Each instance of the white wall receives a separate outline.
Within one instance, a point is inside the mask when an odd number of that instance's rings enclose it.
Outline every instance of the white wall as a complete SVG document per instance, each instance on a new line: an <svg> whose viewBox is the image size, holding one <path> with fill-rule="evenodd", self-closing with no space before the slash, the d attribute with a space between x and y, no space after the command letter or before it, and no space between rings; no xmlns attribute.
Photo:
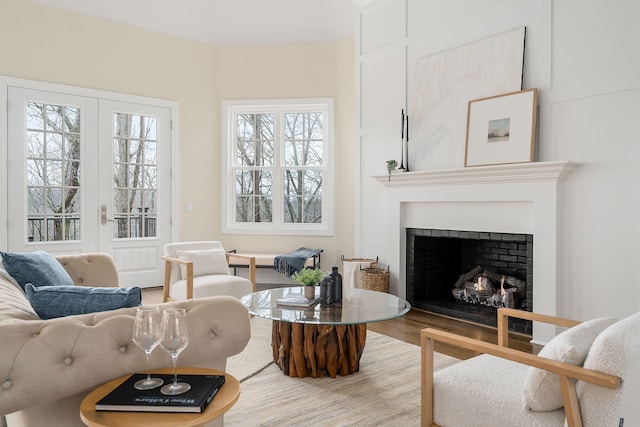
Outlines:
<svg viewBox="0 0 640 427"><path fill-rule="evenodd" d="M637 43L640 37L637 19L640 14L640 3L632 0L594 1L565 0L553 3L552 15L551 122L545 124L550 130L551 139L541 142L541 156L545 159L569 159L585 162L566 183L563 202L564 210L561 256L560 312L582 319L604 315L624 315L640 309L640 214L640 168L637 163L640 156L640 57L637 53Z"/></svg>
<svg viewBox="0 0 640 427"><path fill-rule="evenodd" d="M338 262L341 254L349 255L353 250L353 183L350 164L354 147L354 75L353 36L336 43L315 43L266 46L223 46L219 48L218 63L218 106L224 100L285 98L311 98L334 97L335 132L334 139L336 161L334 165L336 194L335 203L335 236L325 237L311 236L307 237L293 236L251 235L223 235L225 247L247 251L270 252L289 252L301 246L324 249L322 256L322 269L329 269ZM211 212L215 233L220 234L220 209ZM215 187L216 199L220 199L219 195L221 174L217 174ZM215 156L220 156L217 148Z"/></svg>
<svg viewBox="0 0 640 427"><path fill-rule="evenodd" d="M564 160L579 161L585 163L563 183L559 195L558 282L556 314L578 319L608 315L623 316L640 309L640 251L638 244L640 237L640 204L638 156L640 152L640 59L635 45L640 38L636 20L640 13L640 4L632 0L600 1L503 0L463 1L453 3L442 0L388 0L366 3L358 42L365 38L358 59L361 76L359 90L363 91L359 105L362 120L359 132L361 153L359 210L362 227L357 232L356 250L370 249L387 257L394 257L384 249L391 246L379 226L387 221L387 191L371 176L385 174L384 160L399 157L398 115L411 93L411 73L417 59L523 26L527 26L524 88L538 87L539 93L538 161ZM400 76L381 87L374 85L375 77L384 75ZM372 23L382 19L375 37ZM367 100L376 99L379 104L372 109ZM400 275L396 270L391 276L397 280ZM408 22L407 30L396 30ZM375 65L384 68L371 73ZM408 94L396 93L406 87Z"/></svg>

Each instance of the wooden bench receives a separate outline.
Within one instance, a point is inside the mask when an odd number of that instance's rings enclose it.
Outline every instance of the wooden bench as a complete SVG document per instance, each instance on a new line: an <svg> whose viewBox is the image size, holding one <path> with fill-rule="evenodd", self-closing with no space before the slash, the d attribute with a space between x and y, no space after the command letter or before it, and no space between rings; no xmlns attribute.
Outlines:
<svg viewBox="0 0 640 427"><path fill-rule="evenodd" d="M233 274L237 276L237 268L249 268L249 262L247 257L255 258L255 268L267 268L274 269L274 260L276 256L283 255L281 254L250 253L239 252L235 249L228 252L229 256L228 260L230 268L233 268ZM320 268L321 256L322 250L305 261L305 267L316 268ZM234 258L233 254L237 254L238 256Z"/></svg>

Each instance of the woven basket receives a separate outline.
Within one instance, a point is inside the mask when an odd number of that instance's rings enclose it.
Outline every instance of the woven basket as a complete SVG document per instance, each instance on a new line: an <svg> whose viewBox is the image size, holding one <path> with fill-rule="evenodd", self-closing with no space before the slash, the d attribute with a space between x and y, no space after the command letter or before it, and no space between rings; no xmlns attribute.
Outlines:
<svg viewBox="0 0 640 427"><path fill-rule="evenodd" d="M360 270L361 278L361 288L363 289L389 293L389 279L390 275L389 271L379 268L366 268Z"/></svg>
<svg viewBox="0 0 640 427"><path fill-rule="evenodd" d="M344 258L344 256L341 256L340 272L344 272L344 263L347 262L369 262L369 267L372 268L376 268L378 259L360 258Z"/></svg>

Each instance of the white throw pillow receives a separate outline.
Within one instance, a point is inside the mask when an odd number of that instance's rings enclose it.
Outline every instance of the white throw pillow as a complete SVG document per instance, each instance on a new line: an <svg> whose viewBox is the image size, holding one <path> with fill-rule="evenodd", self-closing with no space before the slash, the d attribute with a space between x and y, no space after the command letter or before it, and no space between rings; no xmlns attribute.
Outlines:
<svg viewBox="0 0 640 427"><path fill-rule="evenodd" d="M582 366L591 346L598 335L608 327L618 320L614 318L600 318L584 322L557 335L539 352L539 356L567 363L578 366ZM522 399L525 409L531 411L552 411L563 407L562 394L558 375L541 369L530 367L527 372L522 393Z"/></svg>
<svg viewBox="0 0 640 427"><path fill-rule="evenodd" d="M224 250L219 248L215 249L184 251L177 251L176 254L178 259L189 261L193 262L193 277L214 274L229 274L229 270ZM181 264L180 266L182 280L187 278L186 266Z"/></svg>
<svg viewBox="0 0 640 427"><path fill-rule="evenodd" d="M615 389L611 389L581 381L577 381L577 392L584 426L616 426L621 425L624 418L624 426L639 426L638 422L633 422L640 419L640 411L638 407L638 394L633 391L640 389L638 376L634 376L640 363L640 313L636 313L621 320L601 333L594 342L584 363L584 368L620 377L622 381L620 386Z"/></svg>

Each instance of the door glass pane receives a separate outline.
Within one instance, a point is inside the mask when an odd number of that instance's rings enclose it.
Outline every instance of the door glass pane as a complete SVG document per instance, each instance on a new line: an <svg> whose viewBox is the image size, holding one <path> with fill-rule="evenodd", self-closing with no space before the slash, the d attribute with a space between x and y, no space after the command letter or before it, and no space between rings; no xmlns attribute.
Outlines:
<svg viewBox="0 0 640 427"><path fill-rule="evenodd" d="M113 237L117 239L140 238L156 237L157 203L156 197L157 191L157 174L156 135L157 118L153 117L123 113L114 113L113 138L114 160L113 171L114 189L113 208L115 225Z"/></svg>
<svg viewBox="0 0 640 427"><path fill-rule="evenodd" d="M28 102L27 107L26 188L28 196L27 201L27 237L30 242L80 240L80 215L78 197L80 185L79 169L80 165L80 139L81 113L80 108L76 107L33 102Z"/></svg>

